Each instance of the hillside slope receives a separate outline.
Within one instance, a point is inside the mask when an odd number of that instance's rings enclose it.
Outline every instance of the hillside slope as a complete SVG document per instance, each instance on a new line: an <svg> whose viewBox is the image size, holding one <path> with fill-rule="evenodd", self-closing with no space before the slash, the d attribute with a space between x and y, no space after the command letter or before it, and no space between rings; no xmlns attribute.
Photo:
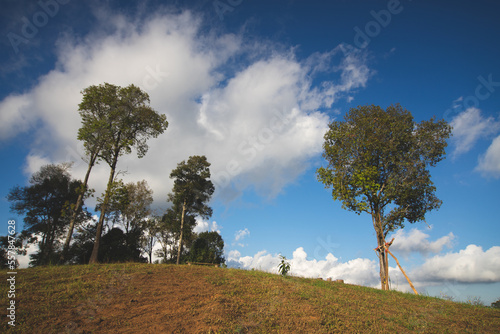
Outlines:
<svg viewBox="0 0 500 334"><path fill-rule="evenodd" d="M16 328L9 326L4 315L0 325L0 333L207 333L213 332L232 333L338 333L498 333L500 329L500 310L461 304L434 298L328 282L320 280L278 276L261 272L208 267L132 264L44 267L18 270L16 286ZM3 283L0 290L2 310L7 306L7 285Z"/></svg>

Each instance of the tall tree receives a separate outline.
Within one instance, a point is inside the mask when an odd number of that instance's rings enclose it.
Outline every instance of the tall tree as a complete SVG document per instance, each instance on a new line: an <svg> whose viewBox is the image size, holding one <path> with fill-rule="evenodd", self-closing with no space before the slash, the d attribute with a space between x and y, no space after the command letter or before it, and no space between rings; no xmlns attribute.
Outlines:
<svg viewBox="0 0 500 334"><path fill-rule="evenodd" d="M44 265L58 261L54 257L58 247L58 239L62 237L69 223L70 209L70 203L76 202L77 191L82 185L80 181L72 179L68 172L69 164L47 165L41 167L40 171L33 174L29 181L30 185L23 187L14 187L6 198L11 202L11 210L19 214L24 214L24 230L22 234L28 238L28 243L38 243L39 251L31 256L31 265ZM88 213L80 208L76 220L83 220L88 218ZM37 237L41 237L40 242Z"/></svg>
<svg viewBox="0 0 500 334"><path fill-rule="evenodd" d="M214 191L214 186L210 178L210 164L205 156L190 156L187 162L183 161L176 166L178 167L171 172L170 178L174 179L173 191L168 196L170 202L172 202L177 214L180 213L180 232L178 246L178 253L176 263L179 264L182 251L184 229L185 221L187 216L199 216L207 220L212 214L212 209L207 205Z"/></svg>
<svg viewBox="0 0 500 334"><path fill-rule="evenodd" d="M416 124L411 113L398 104L388 107L385 111L378 106L361 106L351 109L344 117L344 121L332 121L325 136L323 157L327 160L329 166L318 168L317 173L318 180L327 187L331 187L333 199L341 201L343 208L359 214L363 212L370 214L377 238L380 267L380 276L382 289L388 289L388 266L385 248L385 239L388 233L404 226L404 222L414 223L425 219L426 212L439 208L442 202L435 195L435 187L432 181L428 167L435 165L445 157L446 140L450 137L451 127L443 120L437 121L433 118Z"/></svg>
<svg viewBox="0 0 500 334"><path fill-rule="evenodd" d="M137 151L138 157L141 158L146 154L148 149L147 140L150 138L155 138L166 130L168 125L165 115L158 113L148 105L150 102L148 94L132 84L124 88L116 86L116 90L110 90L111 96L105 100L109 107L107 121L106 135L107 140L99 155L110 167L110 173L105 193L103 202L100 209L100 217L97 226L96 236L92 253L89 263L97 263L99 248L103 225L108 207L118 159L121 155L131 153L134 147Z"/></svg>
<svg viewBox="0 0 500 334"><path fill-rule="evenodd" d="M87 169L82 186L79 190L77 199L73 206L73 210L68 231L61 255L61 262L65 262L74 230L77 214L83 203L84 194L87 190L89 177L93 167L98 161L99 155L104 146L109 139L108 125L110 116L114 107L114 101L112 100L117 94L118 86L107 84L97 86L93 85L86 88L81 92L83 95L82 101L79 105L79 111L82 121L82 125L78 131L77 139L83 142L86 157L84 159L88 164Z"/></svg>

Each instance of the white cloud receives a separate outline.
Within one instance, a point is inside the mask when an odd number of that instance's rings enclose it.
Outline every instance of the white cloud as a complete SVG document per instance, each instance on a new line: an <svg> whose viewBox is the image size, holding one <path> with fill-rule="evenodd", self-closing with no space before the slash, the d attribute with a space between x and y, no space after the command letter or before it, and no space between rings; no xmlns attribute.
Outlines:
<svg viewBox="0 0 500 334"><path fill-rule="evenodd" d="M17 133L25 131L32 125L34 116L30 112L30 108L33 107L30 99L19 95L12 95L5 98L0 105L0 140L6 140L16 135Z"/></svg>
<svg viewBox="0 0 500 334"><path fill-rule="evenodd" d="M230 201L248 187L254 187L259 193L274 196L308 167L310 158L320 153L324 135L330 118L316 109L330 106L340 95L351 96L352 90L365 85L370 73L362 55L351 53L337 64L330 60L338 79L312 88L309 63L297 61L292 52L273 50L263 57L261 46L254 52L239 35L229 34L202 33L201 20L188 12L178 14L160 14L143 20L115 16L100 20L108 26L77 40L68 37L58 40L57 67L38 79L38 84L23 95L9 96L0 102L0 140L5 140L25 131L33 131L35 139L27 163L27 173L36 172L41 162L59 162L76 160L73 170L74 177L83 178L87 165L77 158L83 153L81 144L75 137L81 122L77 110L82 97L80 91L90 85L106 82L124 86L134 83L149 92L152 107L168 116L169 126L166 133L148 142L150 150L142 160L131 154L120 158L117 169L129 172L124 176L125 181L146 179L154 192L156 206L163 206L172 186L168 174L181 161L192 155L206 155L211 164L212 178L216 184L216 196ZM89 184L99 195L107 183L109 168L103 163L94 167ZM234 55L253 60L235 64L231 63Z"/></svg>
<svg viewBox="0 0 500 334"><path fill-rule="evenodd" d="M196 233L206 232L208 231L212 232L214 231L220 234L221 232L222 227L218 225L216 221L209 222L201 220L202 219L196 219L196 224L193 230Z"/></svg>
<svg viewBox="0 0 500 334"><path fill-rule="evenodd" d="M422 266L412 272L412 277L421 282L439 282L450 281L462 283L471 283L500 282L500 246L495 246L484 252L482 247L472 244L457 253L450 252L444 255L438 255L426 260Z"/></svg>
<svg viewBox="0 0 500 334"><path fill-rule="evenodd" d="M26 175L30 175L34 172L39 171L42 166L46 165L51 163L51 162L48 158L37 155L36 155L31 154L26 157L26 163L24 167L24 171Z"/></svg>
<svg viewBox="0 0 500 334"><path fill-rule="evenodd" d="M495 178L500 178L500 135L493 140L491 144L488 148L484 155L479 158L479 163L476 169L486 176L491 176Z"/></svg>
<svg viewBox="0 0 500 334"><path fill-rule="evenodd" d="M323 278L342 279L347 283L357 284L371 286L377 286L379 282L376 262L371 260L358 258L344 263L339 261L335 256L330 253L325 257L325 260L307 260L307 254L301 246L293 252L293 257L288 260L291 266L291 275L313 278ZM242 257L238 251L230 251L228 258L228 265L234 267L239 267L243 269L256 269L274 273L278 272L278 266L281 261L278 254L272 255L263 250L252 256L246 256Z"/></svg>
<svg viewBox="0 0 500 334"><path fill-rule="evenodd" d="M418 291L428 286L433 286L442 284L446 287L460 283L477 283L500 282L500 246L495 246L484 252L480 246L468 245L465 250L461 250L457 253L453 252L428 258L421 266L415 267L411 270L404 268ZM291 275L312 278L323 278L342 279L347 283L379 288L380 286L379 267L378 260L358 258L345 262L341 261L329 252L323 260L309 259L303 247L298 247L293 253L293 257L287 260L291 266ZM265 249L252 256L242 256L238 250L231 250L227 256L227 266L250 270L255 269L278 274L279 254L269 254ZM390 282L392 287L401 291L412 292L406 279L390 257L390 264L395 265L389 267ZM443 247L436 242L433 249L437 251ZM445 244L448 242L440 241Z"/></svg>
<svg viewBox="0 0 500 334"><path fill-rule="evenodd" d="M481 111L476 108L472 107L459 114L452 120L450 124L453 128L453 134L452 141L455 146L453 153L452 152L454 158L471 150L472 148L480 138L484 138L492 135L496 133L500 130L500 122L496 121L493 117L486 118L481 115Z"/></svg>
<svg viewBox="0 0 500 334"><path fill-rule="evenodd" d="M393 235L395 239L392 245L391 250L400 254L406 257L412 253L416 252L425 255L432 253L440 253L444 247L451 248L453 239L455 238L454 234L451 231L448 235L431 242L428 239L429 235L413 227L408 233L403 230L399 230Z"/></svg>

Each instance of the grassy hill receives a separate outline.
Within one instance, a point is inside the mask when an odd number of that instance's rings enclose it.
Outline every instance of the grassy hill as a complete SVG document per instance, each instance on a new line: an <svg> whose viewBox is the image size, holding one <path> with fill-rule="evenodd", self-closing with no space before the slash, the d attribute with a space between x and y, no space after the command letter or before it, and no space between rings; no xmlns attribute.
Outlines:
<svg viewBox="0 0 500 334"><path fill-rule="evenodd" d="M124 264L51 267L43 267L18 270L16 286L16 328L7 325L8 317L2 316L0 332L5 333L239 333L472 333L500 333L500 310L391 291L385 292L380 290L313 279L279 276L261 272L209 267L135 264ZM7 304L7 284L2 282L0 292L3 315Z"/></svg>

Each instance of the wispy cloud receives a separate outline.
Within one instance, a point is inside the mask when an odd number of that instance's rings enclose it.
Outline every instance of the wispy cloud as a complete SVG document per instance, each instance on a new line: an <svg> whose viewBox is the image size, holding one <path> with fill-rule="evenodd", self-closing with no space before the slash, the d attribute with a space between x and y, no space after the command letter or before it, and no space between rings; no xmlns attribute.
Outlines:
<svg viewBox="0 0 500 334"><path fill-rule="evenodd" d="M246 227L245 229L237 231L235 234L235 241L238 241L242 239L251 233L250 232Z"/></svg>

